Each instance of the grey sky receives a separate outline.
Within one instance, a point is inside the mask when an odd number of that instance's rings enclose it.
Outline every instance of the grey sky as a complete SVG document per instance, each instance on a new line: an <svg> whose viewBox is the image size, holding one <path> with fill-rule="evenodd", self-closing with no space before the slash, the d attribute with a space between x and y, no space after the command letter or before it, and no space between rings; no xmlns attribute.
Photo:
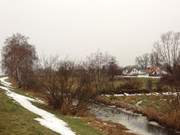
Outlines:
<svg viewBox="0 0 180 135"><path fill-rule="evenodd" d="M99 49L102 51L108 52L117 57L121 65L129 64L133 64L135 56L140 55L145 52L150 52L154 41L158 40L161 34L170 30L176 31L180 31L180 0L0 0L0 42L2 46L5 38L13 33L18 32L30 37L30 42L35 45L39 54L44 55L57 54L61 57L69 56L71 58L80 59L89 54Z"/></svg>

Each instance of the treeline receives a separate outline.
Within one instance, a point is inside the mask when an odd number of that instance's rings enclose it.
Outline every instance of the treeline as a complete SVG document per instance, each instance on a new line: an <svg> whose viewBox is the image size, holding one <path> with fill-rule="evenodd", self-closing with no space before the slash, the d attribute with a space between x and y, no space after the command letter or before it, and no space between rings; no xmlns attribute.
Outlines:
<svg viewBox="0 0 180 135"><path fill-rule="evenodd" d="M22 87L26 89L36 90L44 94L48 102L52 107L56 109L60 109L64 113L72 113L74 114L81 109L85 107L88 102L94 98L103 91L113 89L113 83L110 83L113 81L116 74L121 73L121 70L118 65L116 59L112 56L108 54L97 52L92 54L85 60L80 62L76 62L69 60L61 60L57 57L41 58L38 57L36 52L35 47L28 42L28 38L20 34L15 34L5 40L5 45L2 50L2 67L5 73L12 79L17 83L18 87Z"/></svg>
<svg viewBox="0 0 180 135"><path fill-rule="evenodd" d="M163 34L162 33L160 40L159 40L155 42L151 53L146 53L141 56L136 57L136 64L142 69L144 69L148 67L149 66L154 66L163 67L167 69L165 70L170 70L170 68L173 69L173 67L180 64L180 42L179 44L180 38L180 32L168 32Z"/></svg>
<svg viewBox="0 0 180 135"><path fill-rule="evenodd" d="M76 62L66 59L60 59L57 57L50 57L38 58L35 47L28 42L28 38L20 34L14 34L14 35L6 39L4 47L2 49L2 68L7 75L14 81L16 82L17 86L26 89L30 90L34 90L42 93L46 98L48 102L53 108L58 109L65 113L69 112L74 114L82 108L84 108L90 100L92 100L97 96L101 94L112 93L121 93L126 92L133 93L136 91L141 92L143 91L139 91L142 86L143 82L136 80L132 79L116 80L116 75L122 75L122 68L119 67L117 63L116 58L111 55L97 51L86 58L85 60ZM141 69L145 69L148 65L157 66L162 68L168 73L161 78L160 84L158 83L157 89L161 90L163 86L169 90L167 91L179 91L180 87L180 34L178 33L169 32L162 35L161 39L155 43L154 48L152 53L141 56L136 59L137 63ZM172 99L180 106L180 97L179 95ZM152 84L149 80L146 87L146 89L150 91L152 88Z"/></svg>
<svg viewBox="0 0 180 135"><path fill-rule="evenodd" d="M141 69L145 69L149 66L154 66L159 67L163 70L167 72L163 77L163 81L161 82L167 83L173 85L177 87L180 86L179 84L180 80L180 32L168 32L166 33L161 35L161 37L159 41L155 42L152 52L153 53L146 53L141 56L136 57L136 63Z"/></svg>

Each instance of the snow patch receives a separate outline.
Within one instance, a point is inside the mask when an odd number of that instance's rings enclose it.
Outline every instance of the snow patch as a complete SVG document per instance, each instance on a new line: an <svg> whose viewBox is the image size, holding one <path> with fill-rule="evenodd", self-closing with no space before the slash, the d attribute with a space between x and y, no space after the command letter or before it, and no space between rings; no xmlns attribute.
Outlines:
<svg viewBox="0 0 180 135"><path fill-rule="evenodd" d="M140 103L141 105L143 101L141 100L139 101L135 104L135 105L139 107L140 105Z"/></svg>
<svg viewBox="0 0 180 135"><path fill-rule="evenodd" d="M117 97L130 96L142 96L144 95L149 96L153 96L151 95L156 96L164 95L167 96L178 96L176 95L180 94L180 92L166 92L160 93L156 92L153 92L149 93L140 93L130 94L126 93L122 94L115 94L111 95L113 94L106 94L101 96L105 96L108 97L113 96Z"/></svg>
<svg viewBox="0 0 180 135"><path fill-rule="evenodd" d="M156 122L155 121L151 121L148 123L154 126L164 128Z"/></svg>

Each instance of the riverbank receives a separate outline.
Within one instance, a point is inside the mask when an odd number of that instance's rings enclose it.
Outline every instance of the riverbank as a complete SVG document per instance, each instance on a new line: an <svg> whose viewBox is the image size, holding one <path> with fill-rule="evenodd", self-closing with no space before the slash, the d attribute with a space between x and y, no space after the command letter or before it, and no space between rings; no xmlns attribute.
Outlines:
<svg viewBox="0 0 180 135"><path fill-rule="evenodd" d="M43 104L35 103L35 105L56 115L56 116L60 117L65 121L69 123L72 128L74 129L74 127L77 128L76 125L76 123L70 121L69 119L75 119L84 122L85 124L86 125L99 132L100 134L101 135L136 135L135 133L129 132L131 131L124 126L118 123L116 123L108 121L104 121L98 118L88 110L82 114L84 115L82 116L70 116L66 115L66 116L62 115L58 110L55 110L50 107L46 104ZM86 127L88 134L85 131L83 134L78 132L78 134L82 135L97 135L93 133L94 134L90 133L93 131L88 131ZM81 125L79 126L80 132L82 127L83 129L83 125ZM33 93L29 94L27 95L33 95L31 94ZM63 119L62 117L63 116Z"/></svg>
<svg viewBox="0 0 180 135"><path fill-rule="evenodd" d="M122 96L118 97L114 96L100 96L96 98L96 101L100 103L102 103L106 105L120 107L120 108L124 108L127 110L129 110L136 113L142 114L147 117L149 121L155 121L159 123L161 125L167 128L174 130L180 130L180 120L179 122L180 116L180 112L172 110L172 106L168 105L165 98L162 97L164 96L155 96L151 95L151 96L142 95L140 96Z"/></svg>
<svg viewBox="0 0 180 135"><path fill-rule="evenodd" d="M69 118L67 119L72 118L74 118L78 120L83 121L88 126L96 130L102 135L137 135L135 134L130 132L129 129L128 129L124 126L120 124L111 122L109 121L104 121L100 119L95 117L96 116L91 113L89 113L89 109L86 113L87 114L82 117L83 116L64 116L64 119L62 120L68 121L65 119ZM63 115L57 110L54 110L48 106L43 104L40 104L36 103L36 105L44 109L49 111L54 114L58 116L59 116ZM76 124L70 123L70 126L73 128L75 125ZM92 131L86 131L90 133ZM85 131L84 134L81 135L86 135ZM83 128L83 126L79 127L82 128ZM93 135L95 134L90 134Z"/></svg>

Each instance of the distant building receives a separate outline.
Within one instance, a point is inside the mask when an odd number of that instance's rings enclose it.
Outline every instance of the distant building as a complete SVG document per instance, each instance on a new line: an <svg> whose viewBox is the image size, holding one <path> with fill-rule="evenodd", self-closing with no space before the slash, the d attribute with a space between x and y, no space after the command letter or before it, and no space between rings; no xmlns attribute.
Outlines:
<svg viewBox="0 0 180 135"><path fill-rule="evenodd" d="M148 72L149 76L161 76L167 74L167 72L163 70L162 71L159 67L153 66L149 66L149 68L148 66L146 70L145 70L147 74Z"/></svg>
<svg viewBox="0 0 180 135"><path fill-rule="evenodd" d="M142 71L135 67L128 67L124 68L124 69L122 73L124 76L133 76L142 75L146 74L146 73Z"/></svg>
<svg viewBox="0 0 180 135"><path fill-rule="evenodd" d="M154 66L150 66L146 68L145 72L151 76L160 76L161 74L161 69L158 67Z"/></svg>
<svg viewBox="0 0 180 135"><path fill-rule="evenodd" d="M124 68L123 72L122 70L122 75L125 76L157 76L157 77L162 75L165 74L166 74L166 72L162 70L158 67L154 66L150 66L148 67L144 70L141 70L136 67L128 67Z"/></svg>
<svg viewBox="0 0 180 135"><path fill-rule="evenodd" d="M135 68L133 68L129 73L130 76L134 76L135 74L135 76L139 74L139 70Z"/></svg>

